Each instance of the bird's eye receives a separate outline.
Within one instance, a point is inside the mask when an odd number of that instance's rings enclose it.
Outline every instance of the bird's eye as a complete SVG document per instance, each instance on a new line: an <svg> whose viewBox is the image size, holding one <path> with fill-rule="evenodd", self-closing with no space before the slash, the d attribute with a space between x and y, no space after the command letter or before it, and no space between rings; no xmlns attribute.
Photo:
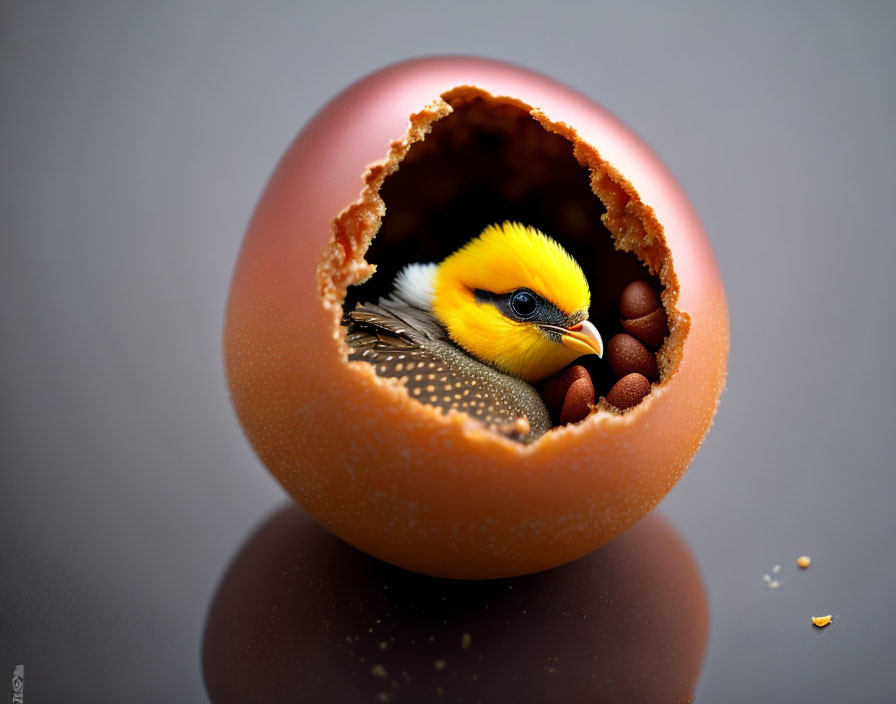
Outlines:
<svg viewBox="0 0 896 704"><path fill-rule="evenodd" d="M537 302L535 297L531 292L524 290L518 290L511 295L510 302L511 309L515 315L522 319L527 319L533 316L537 307Z"/></svg>

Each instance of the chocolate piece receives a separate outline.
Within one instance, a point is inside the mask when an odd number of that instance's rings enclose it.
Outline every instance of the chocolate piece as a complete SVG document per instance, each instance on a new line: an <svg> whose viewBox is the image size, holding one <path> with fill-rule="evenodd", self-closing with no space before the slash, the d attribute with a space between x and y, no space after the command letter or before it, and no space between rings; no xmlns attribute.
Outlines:
<svg viewBox="0 0 896 704"><path fill-rule="evenodd" d="M622 319L621 324L625 330L649 347L655 349L661 346L668 332L666 312L663 308L659 308L644 316L632 319Z"/></svg>
<svg viewBox="0 0 896 704"><path fill-rule="evenodd" d="M668 333L667 318L659 297L655 290L648 283L641 281L636 281L628 285L622 293L619 306L621 315L621 324L626 331L651 348L659 348Z"/></svg>
<svg viewBox="0 0 896 704"><path fill-rule="evenodd" d="M618 381L611 389L606 398L607 402L619 409L622 410L635 406L650 392L650 383L644 376L638 373L633 373L625 376Z"/></svg>
<svg viewBox="0 0 896 704"><path fill-rule="evenodd" d="M628 285L622 293L619 306L622 317L628 319L639 318L648 314L660 307L660 299L654 289L644 281L636 281Z"/></svg>
<svg viewBox="0 0 896 704"><path fill-rule="evenodd" d="M590 378L578 378L569 387L561 410L559 415L558 424L562 425L579 422L588 416L595 400L595 393Z"/></svg>
<svg viewBox="0 0 896 704"><path fill-rule="evenodd" d="M654 355L639 341L634 337L624 333L620 333L611 338L607 345L608 360L613 373L620 378L635 372L639 373L651 381L659 378L659 372Z"/></svg>
<svg viewBox="0 0 896 704"><path fill-rule="evenodd" d="M587 417L595 399L594 387L589 372L581 365L571 365L541 384L540 391L545 404L558 425L577 422Z"/></svg>

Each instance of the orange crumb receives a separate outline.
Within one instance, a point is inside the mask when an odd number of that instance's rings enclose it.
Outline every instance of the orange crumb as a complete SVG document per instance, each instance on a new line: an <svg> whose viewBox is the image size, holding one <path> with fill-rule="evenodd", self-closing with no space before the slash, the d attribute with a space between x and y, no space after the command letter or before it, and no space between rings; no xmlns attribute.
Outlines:
<svg viewBox="0 0 896 704"><path fill-rule="evenodd" d="M812 617L812 622L815 627L821 628L827 626L832 620L832 615L825 615L827 616Z"/></svg>
<svg viewBox="0 0 896 704"><path fill-rule="evenodd" d="M811 563L811 560L809 556L804 555L797 558L797 564L801 569L805 569L809 567Z"/></svg>

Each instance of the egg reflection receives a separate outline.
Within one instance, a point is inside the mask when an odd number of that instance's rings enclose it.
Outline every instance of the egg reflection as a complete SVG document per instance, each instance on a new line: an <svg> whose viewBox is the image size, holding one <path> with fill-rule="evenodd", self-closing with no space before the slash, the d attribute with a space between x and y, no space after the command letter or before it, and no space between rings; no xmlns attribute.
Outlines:
<svg viewBox="0 0 896 704"><path fill-rule="evenodd" d="M609 545L577 561L549 571L517 578L472 582L446 580L413 574L364 555L327 533L294 505L273 514L237 553L212 600L203 641L203 673L208 693L214 703L259 701L408 702L436 701L457 702L679 702L692 700L706 650L709 617L706 593L693 555L673 526L656 512Z"/></svg>

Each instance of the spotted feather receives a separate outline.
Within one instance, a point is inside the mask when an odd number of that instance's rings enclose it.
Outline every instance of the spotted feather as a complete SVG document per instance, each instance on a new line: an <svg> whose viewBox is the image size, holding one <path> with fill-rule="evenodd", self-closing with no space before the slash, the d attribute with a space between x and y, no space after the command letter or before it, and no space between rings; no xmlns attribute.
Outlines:
<svg viewBox="0 0 896 704"><path fill-rule="evenodd" d="M460 411L488 427L509 437L528 442L544 434L551 426L549 414L538 392L525 381L504 374L472 358L444 338L425 326L411 324L405 311L394 311L387 299L378 305L360 304L343 320L347 327L346 342L351 349L349 360L371 363L379 376L398 379L413 399L445 411Z"/></svg>

